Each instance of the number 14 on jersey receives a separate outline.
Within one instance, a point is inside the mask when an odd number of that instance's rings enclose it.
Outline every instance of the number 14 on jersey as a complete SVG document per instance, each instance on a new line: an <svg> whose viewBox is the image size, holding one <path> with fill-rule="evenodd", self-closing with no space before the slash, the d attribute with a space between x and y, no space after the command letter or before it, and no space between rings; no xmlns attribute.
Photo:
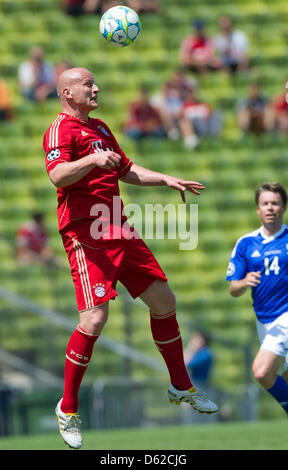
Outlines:
<svg viewBox="0 0 288 470"><path fill-rule="evenodd" d="M279 264L279 260L278 256L275 256L271 262L271 264L269 258L267 257L264 258L265 274L265 275L269 275L271 271L274 271L274 274L277 275L279 274L280 268Z"/></svg>

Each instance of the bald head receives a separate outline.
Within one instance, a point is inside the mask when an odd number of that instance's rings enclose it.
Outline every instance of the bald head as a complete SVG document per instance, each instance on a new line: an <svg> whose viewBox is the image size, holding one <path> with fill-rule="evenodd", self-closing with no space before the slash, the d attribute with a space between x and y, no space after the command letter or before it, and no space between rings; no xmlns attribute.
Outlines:
<svg viewBox="0 0 288 470"><path fill-rule="evenodd" d="M58 79L57 88L58 95L61 101L63 101L64 97L64 90L66 89L70 89L76 84L82 80L89 77L89 78L93 77L91 73L88 69L77 67L73 68L70 68L63 71L60 75Z"/></svg>
<svg viewBox="0 0 288 470"><path fill-rule="evenodd" d="M97 96L99 89L95 82L93 74L85 68L70 68L63 71L59 77L57 87L58 95L62 104L62 112L69 114L80 119L87 120L90 112L96 110L98 107Z"/></svg>

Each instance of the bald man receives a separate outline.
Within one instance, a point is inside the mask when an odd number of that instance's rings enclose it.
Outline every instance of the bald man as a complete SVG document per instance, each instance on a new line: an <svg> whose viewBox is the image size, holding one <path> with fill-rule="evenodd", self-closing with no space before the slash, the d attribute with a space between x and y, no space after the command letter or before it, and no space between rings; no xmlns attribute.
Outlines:
<svg viewBox="0 0 288 470"><path fill-rule="evenodd" d="M93 348L108 318L109 301L117 296L116 285L118 280L125 286L133 298L140 297L150 310L150 323L153 338L166 363L171 382L168 392L169 401L176 403L189 402L195 410L205 413L215 413L218 407L192 385L184 363L182 342L175 310L175 297L168 284L166 276L153 255L136 231L128 225L119 191L118 180L131 184L167 186L179 191L184 202L186 190L198 195L204 188L202 184L155 172L135 164L126 156L108 127L103 121L89 117L90 112L97 110L99 89L91 72L83 68L72 68L64 71L59 78L58 94L62 104L62 111L44 134L43 146L46 156L46 168L52 183L57 187L58 205L58 226L69 261L76 294L80 320L69 341L66 352L64 390L63 397L56 406L56 413L62 438L70 447L79 448L83 444L79 427L78 396L80 386L92 354Z"/></svg>

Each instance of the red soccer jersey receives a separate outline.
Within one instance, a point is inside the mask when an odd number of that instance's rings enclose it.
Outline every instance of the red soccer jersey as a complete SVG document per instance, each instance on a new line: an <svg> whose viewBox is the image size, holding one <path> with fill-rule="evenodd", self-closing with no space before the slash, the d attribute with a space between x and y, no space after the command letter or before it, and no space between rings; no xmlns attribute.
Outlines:
<svg viewBox="0 0 288 470"><path fill-rule="evenodd" d="M76 218L95 218L95 210L91 208L98 204L104 204L110 210L110 220L113 221L113 197L119 197L119 191L118 180L126 174L131 167L132 163L120 148L114 136L104 122L98 119L90 118L88 122L73 117L61 112L45 133L43 141L43 147L46 154L46 167L48 174L58 163L76 161L90 154L111 150L121 155L121 161L118 167L109 170L96 167L76 183L57 189L58 203L57 211L59 229L60 231ZM123 213L123 204L121 200L121 213Z"/></svg>

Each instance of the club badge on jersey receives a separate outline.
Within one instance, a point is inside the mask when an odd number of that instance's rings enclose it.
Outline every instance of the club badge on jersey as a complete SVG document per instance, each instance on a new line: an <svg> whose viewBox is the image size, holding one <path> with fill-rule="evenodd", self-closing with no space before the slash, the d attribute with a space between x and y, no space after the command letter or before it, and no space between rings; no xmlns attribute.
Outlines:
<svg viewBox="0 0 288 470"><path fill-rule="evenodd" d="M106 293L105 286L103 283L96 283L96 285L94 287L95 291L95 295L98 297L104 297L105 293Z"/></svg>

